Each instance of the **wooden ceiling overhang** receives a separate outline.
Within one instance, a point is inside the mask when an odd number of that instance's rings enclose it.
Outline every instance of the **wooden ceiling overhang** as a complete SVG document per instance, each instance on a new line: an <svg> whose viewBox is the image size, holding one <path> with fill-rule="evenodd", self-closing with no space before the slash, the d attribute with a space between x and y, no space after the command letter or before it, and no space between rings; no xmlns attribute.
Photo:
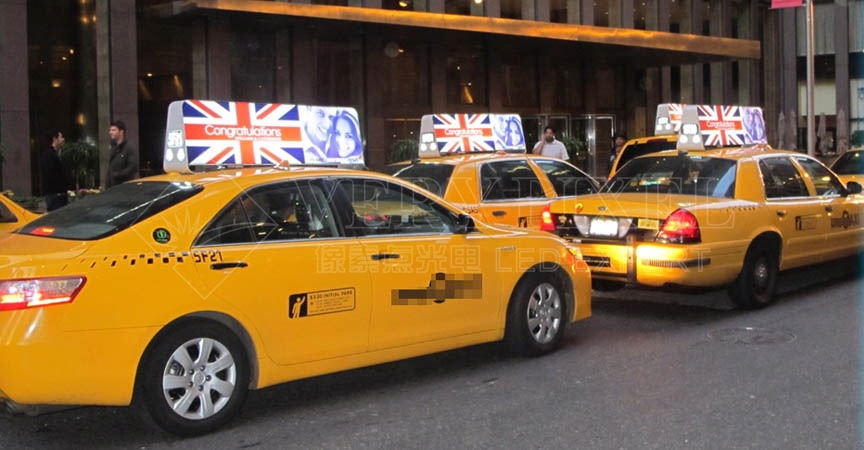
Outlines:
<svg viewBox="0 0 864 450"><path fill-rule="evenodd" d="M761 58L761 45L759 41L752 40L644 30L603 27L476 16L357 7L350 7L256 0L183 0L161 5L154 10L158 16L183 16L199 14L249 14L305 22L339 22L343 24L361 24L369 29L374 25L386 28L405 29L431 36L451 34L457 36L467 33L510 41L537 42L586 58L604 60L611 64L626 64L637 67L656 67L700 63L746 60L757 60Z"/></svg>

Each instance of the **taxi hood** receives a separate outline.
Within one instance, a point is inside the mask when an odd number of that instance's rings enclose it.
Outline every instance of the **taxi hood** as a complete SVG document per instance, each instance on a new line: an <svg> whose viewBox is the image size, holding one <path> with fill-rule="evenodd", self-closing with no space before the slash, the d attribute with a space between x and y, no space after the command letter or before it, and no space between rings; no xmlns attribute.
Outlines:
<svg viewBox="0 0 864 450"><path fill-rule="evenodd" d="M79 256L89 248L89 243L85 241L68 240L25 235L13 233L0 236L0 274L11 268L38 262L40 266L53 262L72 259Z"/></svg>

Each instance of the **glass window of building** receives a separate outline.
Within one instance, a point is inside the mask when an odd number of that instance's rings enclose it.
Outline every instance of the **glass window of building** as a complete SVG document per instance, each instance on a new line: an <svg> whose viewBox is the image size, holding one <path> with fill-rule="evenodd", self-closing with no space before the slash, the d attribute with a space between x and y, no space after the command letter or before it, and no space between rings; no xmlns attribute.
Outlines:
<svg viewBox="0 0 864 450"><path fill-rule="evenodd" d="M316 100L322 104L350 106L357 106L362 104L363 80L362 48L356 40L351 39L342 41L330 40L318 40L317 45L317 61L315 73L317 77L316 92Z"/></svg>
<svg viewBox="0 0 864 450"><path fill-rule="evenodd" d="M275 38L272 33L252 32L239 31L235 30L232 34L231 75L231 87L232 97L237 100L257 102L272 102L275 97L274 81L275 77Z"/></svg>
<svg viewBox="0 0 864 450"><path fill-rule="evenodd" d="M386 56L381 72L385 80L381 85L384 90L383 100L390 106L410 105L415 106L429 105L429 47L425 44L420 44L390 41L385 43L383 51Z"/></svg>
<svg viewBox="0 0 864 450"><path fill-rule="evenodd" d="M382 9L410 11L428 11L428 4L427 0L382 0ZM357 1L359 0L352 0Z"/></svg>
<svg viewBox="0 0 864 450"><path fill-rule="evenodd" d="M487 71L485 59L485 48L481 46L475 46L454 50L447 56L447 99L449 105L487 105L486 82Z"/></svg>
<svg viewBox="0 0 864 450"><path fill-rule="evenodd" d="M583 108L583 86L582 73L578 68L570 67L564 67L554 72L554 84L552 91L556 93L554 99L556 107L566 107L578 110Z"/></svg>
<svg viewBox="0 0 864 450"><path fill-rule="evenodd" d="M550 0L550 21L554 23L568 23L568 15L572 15L574 19L579 16L576 11L570 12L567 7L569 1L565 0ZM576 6L576 2L569 2Z"/></svg>
<svg viewBox="0 0 864 450"><path fill-rule="evenodd" d="M530 56L510 54L511 55L502 55L501 68L500 67L502 79L500 84L502 89L501 96L503 106L517 106L536 107L538 103L537 74L536 67L537 62L535 58Z"/></svg>
<svg viewBox="0 0 864 450"><path fill-rule="evenodd" d="M484 16L484 0L444 0L445 13L450 14Z"/></svg>
<svg viewBox="0 0 864 450"><path fill-rule="evenodd" d="M500 13L502 18L517 19L523 19L522 0L501 0L501 9Z"/></svg>

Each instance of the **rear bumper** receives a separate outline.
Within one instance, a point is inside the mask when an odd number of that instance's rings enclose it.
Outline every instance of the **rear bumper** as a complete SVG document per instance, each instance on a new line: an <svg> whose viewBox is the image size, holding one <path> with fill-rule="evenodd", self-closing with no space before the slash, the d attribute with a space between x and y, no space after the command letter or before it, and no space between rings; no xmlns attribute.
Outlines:
<svg viewBox="0 0 864 450"><path fill-rule="evenodd" d="M666 285L701 287L719 286L731 283L739 273L743 262L743 252L732 247L726 247L702 245L673 245L649 243L617 244L580 243L580 249L591 270L593 278L622 281L632 284L659 287Z"/></svg>
<svg viewBox="0 0 864 450"><path fill-rule="evenodd" d="M48 325L56 322L56 315L63 314L63 307L49 307L32 310L0 313L0 396L0 400L16 412L29 413L45 412L45 405L127 405L131 402L138 362L147 344L156 332L158 328L141 328L70 332L53 329Z"/></svg>

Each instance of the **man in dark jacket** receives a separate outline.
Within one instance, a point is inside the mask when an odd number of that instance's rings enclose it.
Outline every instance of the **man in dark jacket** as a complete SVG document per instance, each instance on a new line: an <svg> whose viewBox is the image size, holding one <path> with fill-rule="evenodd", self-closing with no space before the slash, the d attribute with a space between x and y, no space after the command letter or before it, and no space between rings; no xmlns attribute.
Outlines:
<svg viewBox="0 0 864 450"><path fill-rule="evenodd" d="M40 155L40 161L42 193L44 197L47 211L52 211L68 204L68 196L67 191L71 189L60 157L60 153L65 140L62 132L55 131L48 134L47 139L50 144Z"/></svg>
<svg viewBox="0 0 864 450"><path fill-rule="evenodd" d="M124 122L120 120L115 120L110 123L109 134L111 145L106 182L106 187L110 188L115 185L134 179L138 177L139 163L137 150L126 139L126 126Z"/></svg>

